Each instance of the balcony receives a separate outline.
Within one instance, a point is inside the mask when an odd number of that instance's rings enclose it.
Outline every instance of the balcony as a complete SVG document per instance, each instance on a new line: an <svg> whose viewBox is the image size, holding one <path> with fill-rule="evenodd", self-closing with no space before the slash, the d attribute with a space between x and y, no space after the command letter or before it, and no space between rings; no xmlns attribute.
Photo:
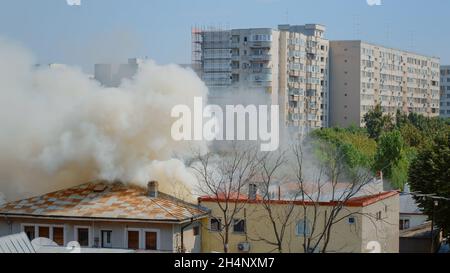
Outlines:
<svg viewBox="0 0 450 273"><path fill-rule="evenodd" d="M252 80L256 82L271 82L272 80L272 74L256 74L252 76Z"/></svg>
<svg viewBox="0 0 450 273"><path fill-rule="evenodd" d="M270 68L252 68L252 73L259 74L272 74L272 69Z"/></svg>
<svg viewBox="0 0 450 273"><path fill-rule="evenodd" d="M261 55L250 55L250 61L270 61L272 59L272 55L270 54L263 54Z"/></svg>
<svg viewBox="0 0 450 273"><path fill-rule="evenodd" d="M250 48L271 48L272 44L272 42L270 41L251 41L247 43Z"/></svg>
<svg viewBox="0 0 450 273"><path fill-rule="evenodd" d="M215 59L231 59L232 57L231 53L226 53L228 54L206 54L202 57L207 60L210 59L214 60Z"/></svg>

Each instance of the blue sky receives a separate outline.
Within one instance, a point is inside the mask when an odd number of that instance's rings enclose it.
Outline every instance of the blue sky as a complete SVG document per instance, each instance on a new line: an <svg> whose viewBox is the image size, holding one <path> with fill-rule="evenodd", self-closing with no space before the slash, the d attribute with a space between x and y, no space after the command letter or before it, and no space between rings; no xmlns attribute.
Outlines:
<svg viewBox="0 0 450 273"><path fill-rule="evenodd" d="M369 6L365 0L230 0L226 1L210 0L81 0L81 6L68 6L65 0L0 0L0 35L16 40L33 51L40 63L56 62L82 66L87 71L92 70L93 63L107 61L119 61L128 57L147 56L161 63L190 63L190 27L196 25L228 26L232 28L255 27L275 27L281 23L299 24L310 23L320 23L327 26L327 39L361 39L376 43L441 57L441 63L450 63L450 33L449 22L450 0L382 0L382 6Z"/></svg>

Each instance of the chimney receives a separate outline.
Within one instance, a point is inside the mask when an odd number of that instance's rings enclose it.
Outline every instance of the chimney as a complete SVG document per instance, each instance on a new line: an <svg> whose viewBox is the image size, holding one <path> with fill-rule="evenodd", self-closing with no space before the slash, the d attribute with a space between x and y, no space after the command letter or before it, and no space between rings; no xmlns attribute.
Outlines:
<svg viewBox="0 0 450 273"><path fill-rule="evenodd" d="M147 195L152 198L157 198L158 196L158 182L156 181L149 181L147 187Z"/></svg>
<svg viewBox="0 0 450 273"><path fill-rule="evenodd" d="M278 189L278 201L281 201L281 187L279 184Z"/></svg>
<svg viewBox="0 0 450 273"><path fill-rule="evenodd" d="M252 183L250 184L249 185L249 190L248 199L251 200L256 200L257 192L257 185L253 183Z"/></svg>

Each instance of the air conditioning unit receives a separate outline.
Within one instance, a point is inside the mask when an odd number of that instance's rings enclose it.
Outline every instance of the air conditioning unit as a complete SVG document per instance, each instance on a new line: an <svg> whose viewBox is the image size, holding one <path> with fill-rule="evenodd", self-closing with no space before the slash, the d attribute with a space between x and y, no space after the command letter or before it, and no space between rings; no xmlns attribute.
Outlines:
<svg viewBox="0 0 450 273"><path fill-rule="evenodd" d="M238 246L238 250L242 252L249 252L250 250L250 243L248 242L241 242L243 243L239 243Z"/></svg>

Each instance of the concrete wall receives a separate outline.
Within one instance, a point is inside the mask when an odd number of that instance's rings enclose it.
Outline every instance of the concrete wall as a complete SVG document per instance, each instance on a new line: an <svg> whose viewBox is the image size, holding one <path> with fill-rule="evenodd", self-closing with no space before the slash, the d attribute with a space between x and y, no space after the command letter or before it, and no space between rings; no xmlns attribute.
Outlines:
<svg viewBox="0 0 450 273"><path fill-rule="evenodd" d="M399 248L400 253L430 253L431 251L431 239L429 238L423 238L405 237L401 237L400 240L400 250ZM434 245L435 247L435 251L437 252L440 246L439 236L436 236Z"/></svg>
<svg viewBox="0 0 450 273"><path fill-rule="evenodd" d="M395 196L385 199L366 207L364 207L363 212L364 215L362 225L363 232L362 233L362 247L361 252L369 252L379 250L373 248L378 244L382 253L399 253L399 195L395 195ZM380 213L381 218L377 220L377 213ZM372 242L377 242L375 243L369 244Z"/></svg>
<svg viewBox="0 0 450 273"><path fill-rule="evenodd" d="M201 250L201 241L202 235L201 222L196 222L184 229L183 235L184 247L186 252L191 253L199 253ZM181 227L183 226L178 225L174 226L173 243L174 250L181 249ZM199 234L198 235L194 235L194 227L198 227Z"/></svg>
<svg viewBox="0 0 450 273"><path fill-rule="evenodd" d="M441 87L440 102L440 116L446 118L450 118L450 66L441 66L441 78L440 83Z"/></svg>
<svg viewBox="0 0 450 273"><path fill-rule="evenodd" d="M361 68L361 43L358 41L345 42L337 41L331 41L330 44L330 126L338 126L347 127L351 125L359 126L361 124L360 105Z"/></svg>
<svg viewBox="0 0 450 273"><path fill-rule="evenodd" d="M358 207L347 207L334 219L343 219L332 227L330 241L326 252L370 252L367 248L368 242L375 241L380 242L382 252L398 252L398 219L399 211L398 196L394 196L364 208ZM236 215L236 219L246 219L247 233L235 233L230 229L229 252L239 252L237 247L240 242L250 242L250 253L264 253L277 252L276 246L267 243L276 241L272 224L265 210L261 204L248 204ZM303 244L305 239L302 235L296 234L296 224L304 218L303 206L297 204L287 225L283 243L283 252L300 253L304 252ZM221 233L210 230L209 223L206 219L203 223L202 252L223 252L223 244L221 238ZM326 215L330 215L330 207L320 206L318 209L316 230L310 238L315 238L322 233L325 223ZM273 214L282 220L290 205L272 205ZM382 209L383 221L378 221L374 226L368 222L366 213L375 213ZM222 218L221 211L215 202L203 202L202 205L211 209L214 217ZM309 221L314 221L314 209L309 205L306 214ZM281 229L281 222L277 221L277 225ZM355 221L349 222L350 217ZM384 211L387 205L387 212Z"/></svg>
<svg viewBox="0 0 450 273"><path fill-rule="evenodd" d="M432 117L439 114L439 59L396 49L376 45L360 41L332 41L330 54L331 72L331 86L330 90L331 96L331 126L364 125L362 121L364 114L374 108L377 104L381 104L384 113L395 114L398 109L407 114L413 112Z"/></svg>

